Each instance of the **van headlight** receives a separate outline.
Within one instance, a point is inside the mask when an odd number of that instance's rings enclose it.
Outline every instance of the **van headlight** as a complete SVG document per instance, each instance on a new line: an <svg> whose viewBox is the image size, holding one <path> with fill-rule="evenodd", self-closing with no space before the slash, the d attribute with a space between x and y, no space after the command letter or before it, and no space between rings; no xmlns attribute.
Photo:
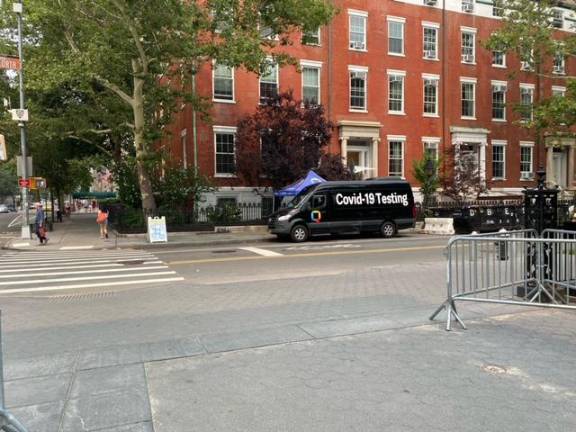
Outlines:
<svg viewBox="0 0 576 432"><path fill-rule="evenodd" d="M280 222L285 222L289 220L292 215L290 213L279 217L278 220Z"/></svg>

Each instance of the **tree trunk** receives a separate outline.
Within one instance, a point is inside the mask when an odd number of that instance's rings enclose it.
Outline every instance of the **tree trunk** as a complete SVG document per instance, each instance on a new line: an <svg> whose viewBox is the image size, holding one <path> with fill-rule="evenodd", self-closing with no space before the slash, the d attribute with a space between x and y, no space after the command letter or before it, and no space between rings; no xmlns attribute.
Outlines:
<svg viewBox="0 0 576 432"><path fill-rule="evenodd" d="M142 68L137 60L133 60L132 63L134 75L134 80L133 103L132 105L134 117L134 142L136 154L136 159L138 179L141 194L142 204L142 208L145 213L150 213L156 211L156 205L149 173L146 168L145 163L147 155L147 146L145 140L145 124L144 101L144 96L143 92L144 80L141 76Z"/></svg>

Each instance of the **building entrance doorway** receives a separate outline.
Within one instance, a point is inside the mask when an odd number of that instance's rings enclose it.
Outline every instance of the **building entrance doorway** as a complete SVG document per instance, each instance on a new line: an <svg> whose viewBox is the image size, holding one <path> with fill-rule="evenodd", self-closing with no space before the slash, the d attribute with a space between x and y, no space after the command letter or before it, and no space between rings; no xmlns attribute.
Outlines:
<svg viewBox="0 0 576 432"><path fill-rule="evenodd" d="M348 165L355 177L365 179L374 176L373 171L373 167L371 151L371 145L365 140L350 140L350 144L348 145L346 157Z"/></svg>
<svg viewBox="0 0 576 432"><path fill-rule="evenodd" d="M552 171L553 177L552 181L561 188L564 189L568 186L568 153L566 148L554 148L553 150L552 161L553 169Z"/></svg>

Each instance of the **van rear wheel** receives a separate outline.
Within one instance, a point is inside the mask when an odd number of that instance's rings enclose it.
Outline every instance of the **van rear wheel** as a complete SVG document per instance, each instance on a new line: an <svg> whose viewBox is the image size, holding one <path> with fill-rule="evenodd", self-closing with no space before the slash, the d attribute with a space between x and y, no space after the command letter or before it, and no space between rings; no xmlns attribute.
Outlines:
<svg viewBox="0 0 576 432"><path fill-rule="evenodd" d="M303 225L298 224L291 228L290 237L292 241L298 243L307 241L309 237L309 232L307 227Z"/></svg>
<svg viewBox="0 0 576 432"><path fill-rule="evenodd" d="M396 227L394 223L387 221L382 224L380 230L382 237L386 238L390 238L394 236L396 233Z"/></svg>

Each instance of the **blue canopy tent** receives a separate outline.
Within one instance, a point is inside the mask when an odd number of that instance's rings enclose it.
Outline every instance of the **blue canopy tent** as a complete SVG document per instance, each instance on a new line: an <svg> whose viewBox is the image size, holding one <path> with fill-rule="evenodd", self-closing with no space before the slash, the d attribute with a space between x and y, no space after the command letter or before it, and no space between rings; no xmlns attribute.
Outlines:
<svg viewBox="0 0 576 432"><path fill-rule="evenodd" d="M312 170L308 172L305 178L301 179L294 183L274 193L278 197L297 196L303 191L307 189L311 186L322 183L327 181L321 177Z"/></svg>

